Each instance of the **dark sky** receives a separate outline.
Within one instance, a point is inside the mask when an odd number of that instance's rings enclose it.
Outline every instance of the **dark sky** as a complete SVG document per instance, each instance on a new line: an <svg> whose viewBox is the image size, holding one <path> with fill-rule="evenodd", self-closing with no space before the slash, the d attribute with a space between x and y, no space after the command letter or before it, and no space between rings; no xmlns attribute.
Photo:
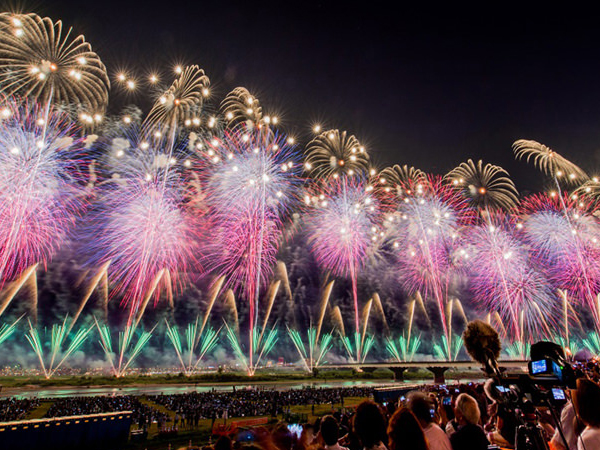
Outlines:
<svg viewBox="0 0 600 450"><path fill-rule="evenodd" d="M550 146L589 170L600 169L600 37L599 16L585 9L577 10L562 3L560 8L511 6L507 3L487 2L478 9L423 3L418 6L396 2L398 10L392 10L387 2L365 1L358 4L330 2L246 2L239 4L222 1L163 1L155 7L151 2L127 1L56 1L32 3L29 9L73 25L77 32L84 33L106 64L113 79L119 68L133 69L141 75L159 67L167 74L176 63L198 63L210 76L218 102L233 86L245 86L258 96L265 110L281 115L285 129L298 133L309 129L314 122L350 131L360 139L380 166L397 163L414 165L428 171L443 173L469 157L503 165L512 173L520 189L538 185L543 176L526 164L512 161L511 143L518 138L535 139ZM114 102L124 101L123 94L114 93Z"/></svg>

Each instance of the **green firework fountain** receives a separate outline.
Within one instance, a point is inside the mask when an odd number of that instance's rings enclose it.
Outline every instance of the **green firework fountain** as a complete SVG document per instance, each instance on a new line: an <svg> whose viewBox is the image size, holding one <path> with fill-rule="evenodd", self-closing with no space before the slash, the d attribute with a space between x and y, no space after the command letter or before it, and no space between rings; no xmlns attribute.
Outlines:
<svg viewBox="0 0 600 450"><path fill-rule="evenodd" d="M24 315L20 316L16 321L11 324L2 324L2 326L0 326L0 345L7 340L13 335L16 330L16 327L18 323L23 317Z"/></svg>
<svg viewBox="0 0 600 450"><path fill-rule="evenodd" d="M406 337L404 334L395 340L391 337L386 338L386 349L393 359L398 362L408 362L412 361L421 344L421 340L420 336L410 336Z"/></svg>
<svg viewBox="0 0 600 450"><path fill-rule="evenodd" d="M324 358L332 347L333 334L329 333L319 336L316 328L311 325L307 331L307 344L304 343L301 333L297 330L287 328L288 334L290 337L308 372L312 372L316 368L325 363Z"/></svg>
<svg viewBox="0 0 600 450"><path fill-rule="evenodd" d="M53 325L51 331L51 337L49 343L43 343L37 329L33 327L31 321L28 321L29 329L25 336L39 360L41 369L47 379L51 378L56 372L75 351L79 349L88 337L94 326L82 327L72 335L68 346L63 351L63 346L69 335L68 315L66 316L62 323ZM49 346L49 353L47 354L45 348Z"/></svg>
<svg viewBox="0 0 600 450"><path fill-rule="evenodd" d="M133 339L136 333L137 326L134 323L126 325L124 331L120 331L118 337L118 345L116 354L113 349L110 327L105 324L100 325L94 317L96 326L98 330L100 339L99 342L111 366L112 373L117 377L121 377L125 374L127 369L130 368L135 360L140 354L152 336L155 326L149 331L141 331L135 344L133 344Z"/></svg>
<svg viewBox="0 0 600 450"><path fill-rule="evenodd" d="M171 326L165 320L167 328L166 334L174 348L184 373L188 376L198 369L198 366L205 356L217 346L218 338L221 329L216 330L210 326L206 327L199 326L199 317L197 317L195 322L188 324L184 332L185 348L184 348L180 334L176 326Z"/></svg>
<svg viewBox="0 0 600 450"><path fill-rule="evenodd" d="M582 340L583 347L590 351L593 355L600 355L600 335L596 332L590 332L587 337Z"/></svg>
<svg viewBox="0 0 600 450"><path fill-rule="evenodd" d="M463 341L462 336L457 335L453 335L453 338L451 342L448 342L448 339L444 334L441 338L441 343L434 344L433 349L434 356L439 360L452 361L456 360L461 349L463 345Z"/></svg>
<svg viewBox="0 0 600 450"><path fill-rule="evenodd" d="M252 334L254 353L256 357L251 364L244 351L239 336L234 327L229 326L225 321L226 334L235 355L246 371L248 375L253 376L260 364L261 360L269 354L278 340L278 331L275 324L270 328L266 328L255 327Z"/></svg>
<svg viewBox="0 0 600 450"><path fill-rule="evenodd" d="M375 342L375 338L373 334L369 333L354 333L354 339L351 339L348 335L343 335L340 331L339 335L343 346L351 360L358 363L364 363Z"/></svg>

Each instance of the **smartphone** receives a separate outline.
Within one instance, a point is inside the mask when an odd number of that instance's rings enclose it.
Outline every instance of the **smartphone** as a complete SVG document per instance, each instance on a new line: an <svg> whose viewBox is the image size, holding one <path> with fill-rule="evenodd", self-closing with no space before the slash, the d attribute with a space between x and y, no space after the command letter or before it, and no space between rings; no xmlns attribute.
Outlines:
<svg viewBox="0 0 600 450"><path fill-rule="evenodd" d="M445 406L450 406L451 404L451 397L447 396L443 398L442 403Z"/></svg>
<svg viewBox="0 0 600 450"><path fill-rule="evenodd" d="M303 430L303 426L299 424L295 423L297 424L289 424L287 425L288 431L294 435L299 439Z"/></svg>
<svg viewBox="0 0 600 450"><path fill-rule="evenodd" d="M401 396L400 399L401 401L405 401L406 399L406 397L405 396Z"/></svg>
<svg viewBox="0 0 600 450"><path fill-rule="evenodd" d="M432 418L435 416L435 409L430 409L430 414Z"/></svg>
<svg viewBox="0 0 600 450"><path fill-rule="evenodd" d="M499 392L504 393L508 392L509 390L509 389L503 386L496 386L496 388Z"/></svg>

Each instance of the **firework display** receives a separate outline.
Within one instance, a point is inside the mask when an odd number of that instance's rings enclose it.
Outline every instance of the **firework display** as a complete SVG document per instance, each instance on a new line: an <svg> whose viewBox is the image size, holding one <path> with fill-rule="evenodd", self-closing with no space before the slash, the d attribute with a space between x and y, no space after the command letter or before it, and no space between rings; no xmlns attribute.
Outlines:
<svg viewBox="0 0 600 450"><path fill-rule="evenodd" d="M72 28L64 32L61 21L54 22L49 17L42 18L35 14L23 14L1 13L0 18L0 83L4 94L36 98L40 103L53 103L75 105L82 113L86 113L92 117L103 113L108 102L108 93L110 85L105 66L82 35L72 36Z"/></svg>
<svg viewBox="0 0 600 450"><path fill-rule="evenodd" d="M360 365L369 359L409 362L432 356L449 361L466 357L459 329L470 319L482 318L499 329L508 357L526 358L529 345L544 338L556 341L573 353L579 347L600 354L600 182L563 156L533 140L518 140L511 146L515 157L531 163L552 180L551 191L521 195L504 167L470 158L443 175L431 174L406 164L377 169L372 154L349 131L316 128L311 136L291 136L247 88L237 87L221 99L213 98L208 77L197 65L177 67L174 81L159 88L157 77L150 79L155 88L147 111L131 106L122 113L106 115L110 83L104 65L85 40L58 22L29 13L0 15L0 305L2 349L21 339L44 377L53 377L81 353L101 353L102 363L118 378L146 363L143 352L159 349L182 374L194 375L226 353L237 362L231 365L252 375L278 357L292 359L309 373L338 358ZM131 89L136 83L121 73L115 77ZM51 311L47 317L38 317L37 310Z"/></svg>

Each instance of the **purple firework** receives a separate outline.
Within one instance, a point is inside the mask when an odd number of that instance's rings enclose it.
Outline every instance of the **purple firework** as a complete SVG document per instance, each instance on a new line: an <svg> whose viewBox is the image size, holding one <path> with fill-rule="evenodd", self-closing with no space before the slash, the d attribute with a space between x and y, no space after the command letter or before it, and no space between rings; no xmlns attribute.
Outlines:
<svg viewBox="0 0 600 450"><path fill-rule="evenodd" d="M66 116L52 109L46 111L34 103L19 103L14 99L4 99L0 107L0 286L16 277L26 268L34 264L47 261L53 252L68 235L74 223L86 206L85 176L87 172L82 141L77 138L77 130L68 120Z"/></svg>
<svg viewBox="0 0 600 450"><path fill-rule="evenodd" d="M296 151L284 135L278 133L263 125L253 126L241 125L233 129L224 131L222 137L214 137L206 143L201 162L200 174L206 194L209 219L212 228L210 241L205 251L207 268L221 276L226 276L228 284L243 294L248 299L250 310L250 368L253 360L253 334L258 312L257 307L261 288L265 286L271 276L285 221L289 218L289 213L298 202L301 167Z"/></svg>
<svg viewBox="0 0 600 450"><path fill-rule="evenodd" d="M202 229L199 217L185 206L185 181L180 165L187 166L185 161L176 159L171 151L164 146L164 141L148 141L135 134L128 139L118 138L113 140L109 156L120 161L119 174L108 180L100 192L101 199L94 213L92 234L96 235L92 245L93 263L100 264L110 262L109 277L116 286L115 293L123 295L123 303L130 307L130 321L137 312L147 296L160 292L161 286L171 291L172 284L184 279L189 269L199 270L197 258L199 236Z"/></svg>
<svg viewBox="0 0 600 450"><path fill-rule="evenodd" d="M524 239L530 247L533 256L555 289L562 289L569 293L572 298L589 308L597 328L600 329L600 314L596 299L600 289L600 225L587 204L568 196L538 194L529 197L522 202L523 225L522 231Z"/></svg>
<svg viewBox="0 0 600 450"><path fill-rule="evenodd" d="M556 298L545 276L536 270L526 247L515 235L516 222L497 212L488 223L471 228L464 235L463 244L457 254L465 267L475 302L488 311L497 311L506 326L507 334L519 342L525 339L531 341L539 338L552 336L552 328L558 324Z"/></svg>
<svg viewBox="0 0 600 450"><path fill-rule="evenodd" d="M357 176L352 178L343 177L330 179L324 186L312 194L306 195L305 202L311 207L306 218L309 245L320 266L338 276L350 278L352 283L356 333L359 334L359 312L357 296L357 275L367 259L369 252L380 233L381 213L379 202L362 177Z"/></svg>

